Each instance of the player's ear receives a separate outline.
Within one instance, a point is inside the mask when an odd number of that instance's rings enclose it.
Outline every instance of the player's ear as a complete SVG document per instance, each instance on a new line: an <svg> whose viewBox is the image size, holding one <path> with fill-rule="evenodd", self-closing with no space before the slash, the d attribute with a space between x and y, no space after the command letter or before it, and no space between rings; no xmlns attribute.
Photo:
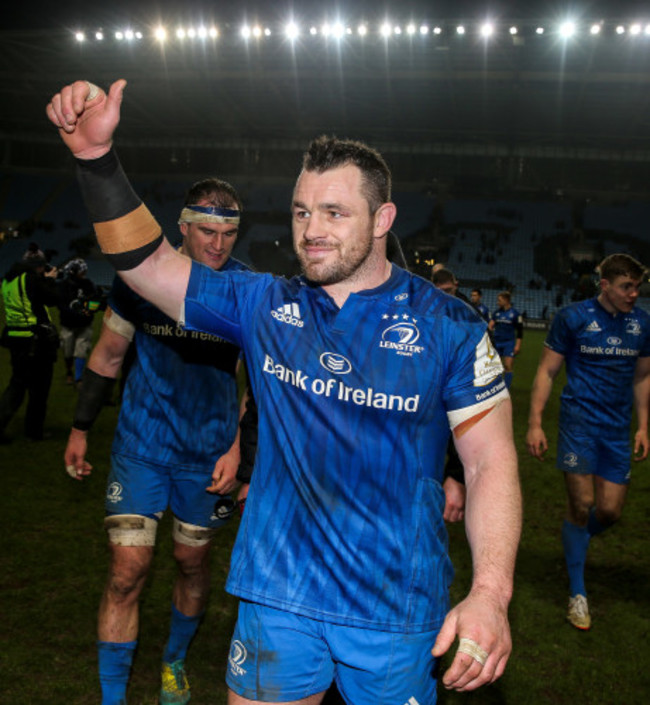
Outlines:
<svg viewBox="0 0 650 705"><path fill-rule="evenodd" d="M374 236L377 238L383 238L392 226L396 216L396 207L394 203L390 202L381 205L374 214Z"/></svg>
<svg viewBox="0 0 650 705"><path fill-rule="evenodd" d="M183 222L179 224L179 229L184 238L188 235L188 223Z"/></svg>

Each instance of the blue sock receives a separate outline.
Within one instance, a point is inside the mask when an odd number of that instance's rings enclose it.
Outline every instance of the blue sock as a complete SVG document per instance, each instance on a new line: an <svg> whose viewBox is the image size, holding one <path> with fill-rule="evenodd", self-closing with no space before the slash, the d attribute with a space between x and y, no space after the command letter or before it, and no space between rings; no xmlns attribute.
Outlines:
<svg viewBox="0 0 650 705"><path fill-rule="evenodd" d="M580 527L565 520L562 527L562 539L569 578L570 593L572 597L578 594L586 595L586 590L584 580L584 572L586 561L587 551L590 539L590 535L585 527Z"/></svg>
<svg viewBox="0 0 650 705"><path fill-rule="evenodd" d="M509 390L511 387L513 376L513 372L504 372L504 377L506 385L506 386Z"/></svg>
<svg viewBox="0 0 650 705"><path fill-rule="evenodd" d="M75 381L79 381L81 380L86 361L84 357L75 357L74 359L75 377Z"/></svg>
<svg viewBox="0 0 650 705"><path fill-rule="evenodd" d="M97 641L99 668L99 676L102 693L102 705L126 705L126 691L135 649L137 645L137 641L121 643Z"/></svg>
<svg viewBox="0 0 650 705"><path fill-rule="evenodd" d="M588 518L587 526L587 530L590 536L590 537L595 536L599 534L608 529L610 525L604 525L597 519L595 507L591 507Z"/></svg>
<svg viewBox="0 0 650 705"><path fill-rule="evenodd" d="M172 663L178 660L184 660L190 643L196 632L203 616L203 612L195 616L187 616L182 614L172 603L170 631L169 638L163 656L163 661L167 663Z"/></svg>

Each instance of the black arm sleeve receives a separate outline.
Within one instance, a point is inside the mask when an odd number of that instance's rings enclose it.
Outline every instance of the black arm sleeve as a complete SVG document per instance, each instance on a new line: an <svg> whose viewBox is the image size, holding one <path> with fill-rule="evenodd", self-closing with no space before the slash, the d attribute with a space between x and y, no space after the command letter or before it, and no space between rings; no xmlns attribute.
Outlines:
<svg viewBox="0 0 650 705"><path fill-rule="evenodd" d="M112 147L109 152L98 159L88 160L76 159L77 169L77 176L85 203L92 222L105 222L121 217L134 210L141 204L141 200L134 191L122 167L115 151Z"/></svg>
<svg viewBox="0 0 650 705"><path fill-rule="evenodd" d="M249 387L245 412L240 421L240 464L237 473L237 478L240 482L249 483L252 475L257 450L258 440L258 415L256 403Z"/></svg>

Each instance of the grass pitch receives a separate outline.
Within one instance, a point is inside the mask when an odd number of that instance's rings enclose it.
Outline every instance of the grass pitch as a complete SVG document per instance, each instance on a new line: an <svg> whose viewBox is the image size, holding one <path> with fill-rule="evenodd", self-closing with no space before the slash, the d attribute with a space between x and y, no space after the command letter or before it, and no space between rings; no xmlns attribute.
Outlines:
<svg viewBox="0 0 650 705"><path fill-rule="evenodd" d="M582 634L564 621L568 593L560 537L564 505L563 481L554 464L559 382L547 409L545 427L552 445L544 464L528 457L524 444L529 392L544 334L526 331L521 355L516 359L513 389L515 428L525 506L524 527L511 612L514 650L505 675L494 685L471 694L448 693L440 688L439 702L449 705L592 705L641 705L650 701L650 672L647 645L650 632L650 565L648 559L648 521L650 517L650 475L647 461L634 467L632 486L621 523L592 542L586 577L593 620L593 630ZM66 475L62 459L77 393L65 384L62 360L58 360L46 424L52 438L33 444L22 438L23 409L7 429L14 442L0 447L3 487L0 517L0 591L2 622L0 637L1 701L15 705L89 705L100 701L96 672L95 629L96 611L109 563L102 523L104 486L109 464L109 450L118 407L106 407L91 432L89 458L95 467L92 476L81 484ZM237 528L237 519L215 541L212 559L213 587L207 615L188 655L188 672L196 705L219 705L226 702L224 675L229 641L235 618L236 600L223 591L231 547ZM171 555L170 522L166 516L160 525L154 566L141 601L140 639L129 689L129 705L154 705L157 701L161 653L167 634L174 567ZM470 583L471 563L462 525L450 526L451 551L457 571L451 597L458 601ZM8 352L0 348L0 387L4 388L9 376Z"/></svg>

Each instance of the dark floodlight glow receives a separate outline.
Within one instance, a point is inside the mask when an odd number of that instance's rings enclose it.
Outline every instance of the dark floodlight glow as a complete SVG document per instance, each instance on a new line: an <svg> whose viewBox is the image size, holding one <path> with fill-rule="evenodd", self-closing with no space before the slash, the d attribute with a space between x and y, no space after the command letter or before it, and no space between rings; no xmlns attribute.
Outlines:
<svg viewBox="0 0 650 705"><path fill-rule="evenodd" d="M514 36L518 34L518 28L515 26L511 26L509 29L509 33Z"/></svg>
<svg viewBox="0 0 650 705"><path fill-rule="evenodd" d="M590 34L593 35L597 35L601 33L602 28L600 24L593 24L590 28Z"/></svg>
<svg viewBox="0 0 650 705"><path fill-rule="evenodd" d="M436 35L440 35L442 32L442 28L438 26L437 26L433 29L433 33Z"/></svg>
<svg viewBox="0 0 650 705"><path fill-rule="evenodd" d="M465 27L462 25L460 25L456 27L456 33L459 35L464 35L466 31Z"/></svg>
<svg viewBox="0 0 650 705"><path fill-rule="evenodd" d="M100 30L95 33L95 39L99 41L101 41L104 39L104 35L102 31Z"/></svg>
<svg viewBox="0 0 650 705"><path fill-rule="evenodd" d="M84 42L85 40L85 35L83 32L79 31L78 31L76 32L75 33L75 38L77 42Z"/></svg>
<svg viewBox="0 0 650 705"><path fill-rule="evenodd" d="M537 27L535 31L537 35L541 35L540 36L544 34L545 30L543 27L539 26L540 27Z"/></svg>

